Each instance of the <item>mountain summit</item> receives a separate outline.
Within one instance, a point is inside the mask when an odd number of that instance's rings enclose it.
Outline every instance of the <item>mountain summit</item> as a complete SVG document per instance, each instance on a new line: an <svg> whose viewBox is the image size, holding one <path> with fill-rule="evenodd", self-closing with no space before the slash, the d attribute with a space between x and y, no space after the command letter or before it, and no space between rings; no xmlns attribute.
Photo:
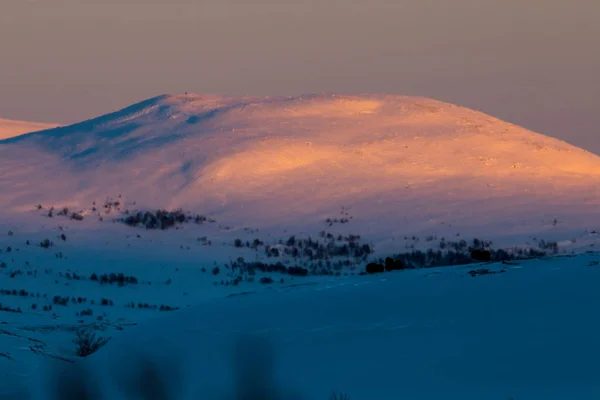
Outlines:
<svg viewBox="0 0 600 400"><path fill-rule="evenodd" d="M186 94L158 96L96 119L0 141L0 179L3 189L0 199L2 210L28 210L35 204L69 204L73 207L88 207L93 201L121 193L142 207L173 209L179 207L211 215L231 227L298 229L319 229L326 218L342 214L353 217L348 226L359 224L361 232L375 240L420 233L455 234L465 231L482 232L484 236L526 235L569 228L572 232L588 228L591 220L598 216L600 173L600 158L582 149L466 108L425 98L381 95L348 96L331 94L290 97L225 97Z"/></svg>

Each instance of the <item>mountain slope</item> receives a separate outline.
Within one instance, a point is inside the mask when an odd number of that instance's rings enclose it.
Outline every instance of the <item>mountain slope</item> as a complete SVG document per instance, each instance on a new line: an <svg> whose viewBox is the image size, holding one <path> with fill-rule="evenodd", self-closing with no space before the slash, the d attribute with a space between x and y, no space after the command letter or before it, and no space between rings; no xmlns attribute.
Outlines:
<svg viewBox="0 0 600 400"><path fill-rule="evenodd" d="M325 399L333 391L346 391L352 399L487 400L528 399L564 400L597 398L600 394L598 357L600 326L595 315L600 296L595 284L599 278L598 255L583 255L577 257L527 261L521 265L486 265L493 271L502 273L471 278L464 267L395 272L383 276L343 277L318 284L214 300L132 328L82 363L93 371L100 391L115 399L123 398L107 382L121 383L137 377L138 362L154 361L166 376L168 389L182 390L172 399L240 399L232 394L244 380L256 379L255 387L265 383L272 397L255 397L279 399L292 398L311 400ZM236 376L240 362L247 363L246 376ZM170 377L175 370L181 373L180 380ZM34 383L31 388L45 388ZM239 360L250 355L252 360Z"/></svg>
<svg viewBox="0 0 600 400"><path fill-rule="evenodd" d="M592 317L597 300L598 254L511 262L452 267L447 264L475 263L468 246L487 247L475 238L495 241L492 248L521 257L540 255L512 245L563 253L592 250L597 244L600 158L583 150L469 109L423 98L373 95L355 96L322 95L268 98L225 98L214 96L179 95L155 97L108 115L69 126L21 135L0 141L0 323L0 378L44 391L44 386L25 382L37 376L46 359L65 365L77 359L72 341L78 328L115 338L89 361L93 369L115 359L133 359L131 343L136 342L147 355L170 352L169 342L189 351L190 372L203 392L228 395L231 342L237 333L268 333L278 351L277 377L283 385L321 399L331 390L347 390L355 399L422 398L527 398L562 399L597 397L597 324ZM116 223L142 209L181 207L208 217L163 230ZM405 271L359 277L367 263L399 252L398 260L406 260Z"/></svg>
<svg viewBox="0 0 600 400"><path fill-rule="evenodd" d="M58 124L41 123L37 122L31 122L12 120L4 119L0 118L0 140L6 139L21 135L26 133L31 132L50 129L58 126Z"/></svg>
<svg viewBox="0 0 600 400"><path fill-rule="evenodd" d="M510 237L553 232L567 227L573 232L588 228L598 215L600 172L600 158L574 146L524 129L472 110L424 98L373 95L357 96L319 95L267 98L226 98L185 94L153 98L106 116L53 130L28 134L0 142L2 186L9 189L0 197L0 207L5 210L24 211L39 203L86 208L94 202L119 193L142 207L182 208L211 215L227 226L314 232L322 229L324 219L346 212L353 216L351 224L377 243L392 245L392 237L419 234L454 235L468 233Z"/></svg>

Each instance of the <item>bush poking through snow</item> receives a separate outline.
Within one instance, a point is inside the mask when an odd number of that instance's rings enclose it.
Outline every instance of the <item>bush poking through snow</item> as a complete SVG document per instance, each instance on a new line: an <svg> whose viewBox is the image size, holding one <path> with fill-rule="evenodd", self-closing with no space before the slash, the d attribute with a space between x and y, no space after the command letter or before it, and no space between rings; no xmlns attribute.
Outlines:
<svg viewBox="0 0 600 400"><path fill-rule="evenodd" d="M404 263L400 260L395 260L388 256L385 260L385 270L389 272L392 271L397 270L401 270L405 269L405 267Z"/></svg>
<svg viewBox="0 0 600 400"><path fill-rule="evenodd" d="M97 351L107 343L111 338L98 338L94 332L88 329L81 329L77 331L76 338L72 341L76 346L76 355L80 357L86 357L92 354Z"/></svg>
<svg viewBox="0 0 600 400"><path fill-rule="evenodd" d="M21 307L13 308L9 306L3 306L0 302L0 311L16 313L22 313Z"/></svg>
<svg viewBox="0 0 600 400"><path fill-rule="evenodd" d="M46 238L40 242L40 247L45 248L49 248L53 246L54 245L53 242Z"/></svg>
<svg viewBox="0 0 600 400"><path fill-rule="evenodd" d="M473 249L471 252L471 257L472 259L477 261L488 262L492 260L492 257L490 251L486 250L478 249Z"/></svg>
<svg viewBox="0 0 600 400"><path fill-rule="evenodd" d="M70 215L70 219L78 221L82 221L84 219L82 214L74 212Z"/></svg>
<svg viewBox="0 0 600 400"><path fill-rule="evenodd" d="M366 272L370 274L377 273L383 273L384 271L384 266L383 264L375 263L368 263L366 267Z"/></svg>
<svg viewBox="0 0 600 400"><path fill-rule="evenodd" d="M93 272L90 276L90 280L93 281L98 282L102 284L116 284L121 287L127 284L138 284L139 280L135 277L126 275L123 273L106 273L99 275Z"/></svg>

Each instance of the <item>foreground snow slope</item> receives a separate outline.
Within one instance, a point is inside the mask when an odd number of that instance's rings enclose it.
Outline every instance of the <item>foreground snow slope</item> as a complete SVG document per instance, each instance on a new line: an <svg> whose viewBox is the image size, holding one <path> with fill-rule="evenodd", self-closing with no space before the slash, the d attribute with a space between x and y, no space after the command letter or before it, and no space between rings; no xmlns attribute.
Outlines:
<svg viewBox="0 0 600 400"><path fill-rule="evenodd" d="M529 234L547 234L563 239L590 226L599 213L600 158L579 148L465 108L425 98L375 95L354 96L324 95L266 98L231 98L191 95L159 96L99 118L48 131L25 135L0 142L0 184L3 188L0 209L12 212L30 211L34 204L88 208L96 201L120 194L140 207L182 208L205 214L234 229L251 228L314 233L322 229L324 220L347 212L355 227L381 250L393 250L404 235L476 235L520 241Z"/></svg>
<svg viewBox="0 0 600 400"><path fill-rule="evenodd" d="M54 124L34 122L21 121L4 119L0 118L0 140L2 140L18 136L27 133L44 130L50 129L59 126L58 124Z"/></svg>
<svg viewBox="0 0 600 400"><path fill-rule="evenodd" d="M307 399L326 399L332 390L345 391L354 399L387 400L403 399L418 400L508 400L551 400L594 399L600 397L600 341L600 322L596 316L600 302L598 254L580 256L528 261L517 265L492 264L483 267L500 273L471 277L465 267L395 272L374 276L340 278L318 284L215 300L133 328L116 338L101 351L85 360L100 380L100 386L110 393L109 373L124 379L136 369L134 359L140 354L156 358L167 374L175 368L184 372L187 395L176 398L232 399L235 352L239 355L252 349L234 346L242 334L266 339L274 352L273 385L302 395ZM256 373L270 374L268 361ZM115 392L109 398L120 398Z"/></svg>

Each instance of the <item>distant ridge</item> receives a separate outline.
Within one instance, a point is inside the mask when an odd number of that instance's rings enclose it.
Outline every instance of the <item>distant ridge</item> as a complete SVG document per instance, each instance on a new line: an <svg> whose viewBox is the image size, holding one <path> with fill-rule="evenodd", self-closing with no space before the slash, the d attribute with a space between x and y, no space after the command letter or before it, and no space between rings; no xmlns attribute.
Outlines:
<svg viewBox="0 0 600 400"><path fill-rule="evenodd" d="M4 119L0 118L0 140L8 139L17 136L30 132L31 132L49 129L59 126L59 124L55 124L23 121Z"/></svg>

